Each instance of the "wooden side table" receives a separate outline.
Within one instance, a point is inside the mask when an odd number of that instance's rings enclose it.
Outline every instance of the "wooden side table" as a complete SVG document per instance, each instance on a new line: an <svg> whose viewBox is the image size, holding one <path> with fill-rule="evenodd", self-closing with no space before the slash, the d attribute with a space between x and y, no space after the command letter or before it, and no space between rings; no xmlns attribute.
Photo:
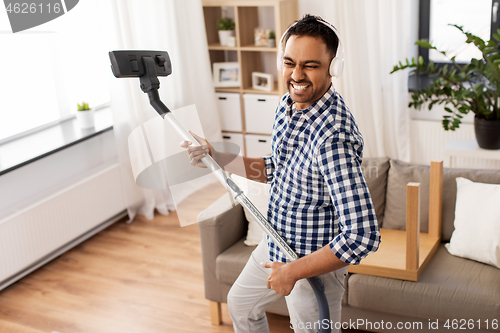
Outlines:
<svg viewBox="0 0 500 333"><path fill-rule="evenodd" d="M456 167L457 163L456 162L456 157L463 157L496 160L500 160L500 150L491 150L483 149L479 147L476 140L464 139L450 139L446 144L443 151L444 161L444 167Z"/></svg>
<svg viewBox="0 0 500 333"><path fill-rule="evenodd" d="M417 281L436 252L441 242L443 179L443 162L431 162L429 194L429 233L420 233L420 183L408 183L406 201L406 231L380 228L382 241L377 252L369 254L359 265L349 265L348 273L357 273L403 280Z"/></svg>

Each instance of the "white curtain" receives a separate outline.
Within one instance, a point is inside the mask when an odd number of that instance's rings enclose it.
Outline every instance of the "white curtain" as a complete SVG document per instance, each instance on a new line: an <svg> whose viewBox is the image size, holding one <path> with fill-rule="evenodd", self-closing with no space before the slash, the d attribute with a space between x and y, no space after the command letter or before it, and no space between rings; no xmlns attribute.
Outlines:
<svg viewBox="0 0 500 333"><path fill-rule="evenodd" d="M307 13L321 16L339 29L345 49L345 66L342 78L334 80L334 84L344 98L354 116L363 135L365 143L364 156L372 157L385 156L410 161L410 114L408 110L408 72L389 74L395 64L410 56L411 0L335 0L331 1L315 0L299 0L300 16Z"/></svg>
<svg viewBox="0 0 500 333"><path fill-rule="evenodd" d="M105 2L114 22L115 38L109 50L125 50L129 49L146 50L160 50L168 52L172 63L172 75L160 78L160 98L172 110L192 104L196 105L204 133L208 140L220 141L221 135L215 97L211 77L211 69L205 32L203 11L201 0L141 0L112 0ZM136 185L132 174L128 149L128 137L133 130L153 117L159 117L150 105L146 94L141 91L138 78L128 79L116 79L112 77L111 82L111 102L114 118L114 129L120 163L122 167L122 176L124 188L124 197L127 204L130 221L138 213L150 219L154 217L154 210L166 215L175 208L171 195L168 190L154 190L142 189Z"/></svg>

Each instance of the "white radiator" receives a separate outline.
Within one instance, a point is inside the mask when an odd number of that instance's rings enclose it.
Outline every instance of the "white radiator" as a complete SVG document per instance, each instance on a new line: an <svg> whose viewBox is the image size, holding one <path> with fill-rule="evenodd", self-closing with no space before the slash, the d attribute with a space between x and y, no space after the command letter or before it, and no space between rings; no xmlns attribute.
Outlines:
<svg viewBox="0 0 500 333"><path fill-rule="evenodd" d="M452 131L444 131L441 121L427 120L411 120L411 162L428 165L432 161L439 161L443 160L443 150L448 140L456 138L459 139L470 139L475 140L473 124L467 123L462 123L459 129ZM500 161L494 161L492 160L457 157L457 167L468 168L500 169Z"/></svg>
<svg viewBox="0 0 500 333"><path fill-rule="evenodd" d="M113 164L82 179L0 220L0 290L25 275L72 247L91 236L124 215L125 206L123 198L119 165Z"/></svg>

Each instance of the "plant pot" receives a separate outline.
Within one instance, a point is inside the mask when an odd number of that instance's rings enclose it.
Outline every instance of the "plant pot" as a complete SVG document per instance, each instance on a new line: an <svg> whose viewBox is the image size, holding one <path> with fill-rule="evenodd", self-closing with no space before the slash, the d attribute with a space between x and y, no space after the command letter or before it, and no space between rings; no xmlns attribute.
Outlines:
<svg viewBox="0 0 500 333"><path fill-rule="evenodd" d="M485 120L480 118L474 117L474 127L476 139L480 148L493 150L500 149L500 121Z"/></svg>
<svg viewBox="0 0 500 333"><path fill-rule="evenodd" d="M221 46L228 46L228 37L233 36L234 36L234 30L220 30L218 31L219 37L219 39Z"/></svg>
<svg viewBox="0 0 500 333"><path fill-rule="evenodd" d="M95 110L91 109L90 110L82 111L77 111L76 116L79 127L83 129L90 128L94 127L94 111Z"/></svg>
<svg viewBox="0 0 500 333"><path fill-rule="evenodd" d="M276 40L274 39L268 39L267 44L268 47L272 48L276 47Z"/></svg>

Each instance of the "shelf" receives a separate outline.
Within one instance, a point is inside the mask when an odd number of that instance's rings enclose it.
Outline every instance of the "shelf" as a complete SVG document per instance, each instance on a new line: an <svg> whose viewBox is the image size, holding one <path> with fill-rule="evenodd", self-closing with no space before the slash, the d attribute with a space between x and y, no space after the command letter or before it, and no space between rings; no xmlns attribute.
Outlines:
<svg viewBox="0 0 500 333"><path fill-rule="evenodd" d="M278 51L277 47L267 47L263 46L245 45L247 46L241 46L239 49L242 51L265 52L278 52Z"/></svg>
<svg viewBox="0 0 500 333"><path fill-rule="evenodd" d="M219 43L213 43L215 44L210 44L208 47L209 50L218 50L237 51L238 48L236 47L223 46Z"/></svg>
<svg viewBox="0 0 500 333"><path fill-rule="evenodd" d="M278 90L266 91L250 88L244 89L238 88L240 87L228 88L220 87L216 87L215 90L216 92L220 92L241 93L261 94L276 95L280 95Z"/></svg>
<svg viewBox="0 0 500 333"><path fill-rule="evenodd" d="M278 90L266 91L251 88L247 88L242 90L242 93L261 94L279 95L279 94Z"/></svg>
<svg viewBox="0 0 500 333"><path fill-rule="evenodd" d="M261 52L278 52L278 49L275 47L269 47L259 46L249 45L238 47L221 46L220 43L213 43L208 46L209 51L210 50L235 51L242 50L240 51Z"/></svg>
<svg viewBox="0 0 500 333"><path fill-rule="evenodd" d="M214 91L219 92L225 92L236 93L240 93L240 89L239 87L231 88L218 87L214 89L216 90Z"/></svg>

